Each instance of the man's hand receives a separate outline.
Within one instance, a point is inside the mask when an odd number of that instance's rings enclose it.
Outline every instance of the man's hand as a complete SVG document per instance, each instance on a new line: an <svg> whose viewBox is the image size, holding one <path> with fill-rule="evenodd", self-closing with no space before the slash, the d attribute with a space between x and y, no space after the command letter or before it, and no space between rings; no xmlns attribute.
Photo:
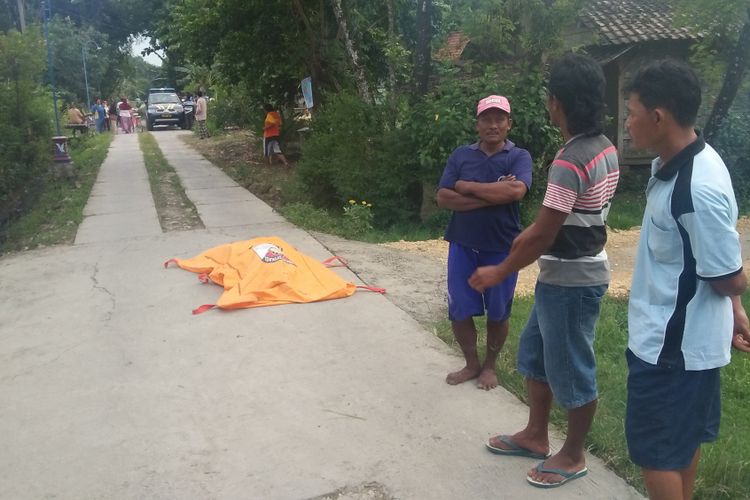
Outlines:
<svg viewBox="0 0 750 500"><path fill-rule="evenodd" d="M484 266L478 268L472 275L469 280L470 286L478 292L483 293L486 289L491 287L502 281L503 277L498 271L498 266Z"/></svg>
<svg viewBox="0 0 750 500"><path fill-rule="evenodd" d="M740 304L739 307L733 307L734 317L734 326L732 343L733 347L740 351L747 353L750 353L750 322L746 313L743 307Z"/></svg>

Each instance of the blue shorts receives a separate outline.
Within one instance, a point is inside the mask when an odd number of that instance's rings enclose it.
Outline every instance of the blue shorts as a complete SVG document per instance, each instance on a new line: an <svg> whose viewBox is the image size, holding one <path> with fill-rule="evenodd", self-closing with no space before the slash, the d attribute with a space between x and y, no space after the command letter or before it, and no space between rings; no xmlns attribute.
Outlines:
<svg viewBox="0 0 750 500"><path fill-rule="evenodd" d="M607 285L565 287L537 282L535 292L535 302L526 325L520 337L518 351L518 370L524 377L549 384L555 398L564 409L572 409L580 407L597 399L596 362L593 346L596 324L599 316L601 300L607 289Z"/></svg>
<svg viewBox="0 0 750 500"><path fill-rule="evenodd" d="M629 370L627 385L628 390L625 428L630 457L635 464L645 469L677 471L689 467L696 451L702 443L714 441L718 435L721 408L720 397L720 374L718 368L700 371L687 371L682 367L664 367L647 363L639 358L628 349L626 354Z"/></svg>
<svg viewBox="0 0 750 500"><path fill-rule="evenodd" d="M468 283L469 278L478 267L483 266L497 265L507 257L508 252L491 252L475 250L456 243L450 243L449 247L447 276L448 288L448 300L449 320L454 321L461 321L474 316L483 316L486 310L487 320L500 322L509 318L511 312L512 304L518 273L514 273L498 284L485 290L483 294L471 288Z"/></svg>

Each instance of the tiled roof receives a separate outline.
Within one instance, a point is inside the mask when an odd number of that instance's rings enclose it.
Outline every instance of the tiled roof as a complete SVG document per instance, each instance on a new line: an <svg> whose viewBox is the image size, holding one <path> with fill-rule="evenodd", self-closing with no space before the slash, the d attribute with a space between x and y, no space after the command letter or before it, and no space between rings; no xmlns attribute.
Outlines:
<svg viewBox="0 0 750 500"><path fill-rule="evenodd" d="M599 0L592 3L580 16L581 22L587 27L597 32L599 36L599 45L617 45L659 40L692 40L698 37L687 28L673 26L673 10L669 1L663 0Z"/></svg>
<svg viewBox="0 0 750 500"><path fill-rule="evenodd" d="M466 46L471 41L468 37L459 31L450 33L445 43L435 54L435 59L455 61L459 60Z"/></svg>

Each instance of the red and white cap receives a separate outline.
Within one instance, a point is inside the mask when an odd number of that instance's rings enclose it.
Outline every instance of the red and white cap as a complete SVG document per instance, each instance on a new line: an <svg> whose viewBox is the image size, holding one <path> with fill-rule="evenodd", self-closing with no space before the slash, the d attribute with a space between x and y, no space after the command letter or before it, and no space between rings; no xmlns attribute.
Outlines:
<svg viewBox="0 0 750 500"><path fill-rule="evenodd" d="M507 98L503 96L495 95L491 95L482 99L478 102L476 115L479 116L483 112L489 109L495 108L510 114L511 110L510 104Z"/></svg>

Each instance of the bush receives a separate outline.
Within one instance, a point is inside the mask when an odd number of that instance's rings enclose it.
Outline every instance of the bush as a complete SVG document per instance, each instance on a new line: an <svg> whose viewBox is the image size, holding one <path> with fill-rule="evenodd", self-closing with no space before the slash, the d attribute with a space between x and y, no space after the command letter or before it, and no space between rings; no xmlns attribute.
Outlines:
<svg viewBox="0 0 750 500"><path fill-rule="evenodd" d="M258 123L258 112L257 108L251 105L252 101L247 92L239 85L232 85L225 87L217 87L216 92L216 97L210 101L207 121L210 129L213 131L222 131L225 127L232 126L254 128Z"/></svg>
<svg viewBox="0 0 750 500"><path fill-rule="evenodd" d="M521 75L509 73L507 68L489 68L480 76L463 75L458 68L443 68L440 83L418 104L410 115L410 124L404 127L418 155L423 176L426 181L438 181L450 153L459 145L475 142L477 138L475 127L475 112L477 101L491 94L505 95L511 101L513 125L508 138L518 146L528 150L540 170L549 162L562 143L561 136L556 128L550 125L545 105L544 83L545 77L543 72L527 72Z"/></svg>
<svg viewBox="0 0 750 500"><path fill-rule="evenodd" d="M41 76L44 71L44 44L38 33L30 29L25 35L12 31L0 36L0 103L0 136L3 140L0 144L0 222L6 219L29 193L35 192L35 184L45 171L51 159L52 142L50 132L52 99L41 85Z"/></svg>
<svg viewBox="0 0 750 500"><path fill-rule="evenodd" d="M742 213L748 213L750 209L750 143L748 139L750 135L750 118L747 113L734 110L728 116L713 145L726 163L731 176L737 202Z"/></svg>
<svg viewBox="0 0 750 500"><path fill-rule="evenodd" d="M298 181L305 187L307 198L314 206L338 210L351 199L368 200L373 206L373 224L383 227L397 222L417 218L421 199L421 188L417 171L413 166L413 155L400 130L387 126L392 119L391 107L366 103L351 93L342 93L330 100L313 121L311 134L303 146L303 158L297 166Z"/></svg>

